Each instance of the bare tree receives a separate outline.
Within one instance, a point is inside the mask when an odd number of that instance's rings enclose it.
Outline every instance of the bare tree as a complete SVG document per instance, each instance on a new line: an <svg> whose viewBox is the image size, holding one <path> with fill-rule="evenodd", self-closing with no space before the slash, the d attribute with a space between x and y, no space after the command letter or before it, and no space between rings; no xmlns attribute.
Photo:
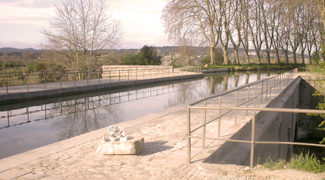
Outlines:
<svg viewBox="0 0 325 180"><path fill-rule="evenodd" d="M214 28L217 15L215 10L217 1L203 0L175 0L167 3L163 10L162 18L165 28L165 32L170 40L178 44L184 45L184 42L196 42L199 44L204 44L208 43L210 47L211 64L216 64L215 55L215 48L218 43L218 38Z"/></svg>
<svg viewBox="0 0 325 180"><path fill-rule="evenodd" d="M282 1L281 7L279 11L282 12L279 24L280 27L279 28L281 32L281 36L282 37L278 38L278 42L281 49L285 54L285 59L287 64L289 64L289 41L291 30L292 25L289 24L293 21L291 21L291 9L289 5L290 0L286 0Z"/></svg>
<svg viewBox="0 0 325 180"><path fill-rule="evenodd" d="M241 16L243 16L242 23L242 27L243 31L242 36L242 41L241 41L244 51L246 59L246 63L249 64L250 64L250 58L248 53L249 47L249 36L250 32L249 25L250 21L249 10L249 5L251 4L251 0L240 0L241 6Z"/></svg>
<svg viewBox="0 0 325 180"><path fill-rule="evenodd" d="M242 36L243 18L244 18L242 15L242 9L240 0L234 0L233 3L232 9L234 16L233 22L231 25L235 28L231 31L230 35L230 39L232 43L233 49L234 47L235 59L235 64L240 64L238 51L240 46L242 43Z"/></svg>
<svg viewBox="0 0 325 180"><path fill-rule="evenodd" d="M251 14L253 14L251 19L246 19L250 29L252 40L258 60L259 65L261 62L261 50L263 42L264 41L262 37L262 30L261 23L262 19L260 6L261 0L254 0L254 2L251 7L251 12L254 12Z"/></svg>
<svg viewBox="0 0 325 180"><path fill-rule="evenodd" d="M283 13L285 10L285 8L282 3L283 3L282 1L278 0L274 0L270 8L270 12L272 15L270 19L270 25L272 30L272 34L270 37L272 44L273 49L276 55L277 64L280 64L280 57L279 52L281 44L281 39L283 38L285 30L281 29L281 21L283 17L282 11Z"/></svg>
<svg viewBox="0 0 325 180"><path fill-rule="evenodd" d="M104 0L93 1L91 0L61 0L62 5L56 5L56 17L50 21L50 29L42 31L46 39L46 43L44 44L44 48L53 50L65 56L66 58L62 63L67 68L78 68L91 69L92 66L96 64L96 50L111 47L117 45L122 35L122 29L120 23L111 19L106 13L107 8Z"/></svg>
<svg viewBox="0 0 325 180"><path fill-rule="evenodd" d="M232 14L231 10L233 3L232 1L227 1L219 0L219 4L220 20L217 22L216 23L217 25L216 30L218 34L219 39L222 50L223 50L224 62L223 64L229 64L228 55L228 46L230 38L230 23L232 20L234 15ZM219 19L214 19L217 20Z"/></svg>
<svg viewBox="0 0 325 180"><path fill-rule="evenodd" d="M288 25L290 30L290 34L289 43L293 54L294 62L296 65L297 63L297 51L299 47L299 22L297 16L297 15L299 12L297 8L298 7L300 3L295 1L291 1L289 6L290 10L288 10L292 13L289 13L289 17L288 18L292 19Z"/></svg>

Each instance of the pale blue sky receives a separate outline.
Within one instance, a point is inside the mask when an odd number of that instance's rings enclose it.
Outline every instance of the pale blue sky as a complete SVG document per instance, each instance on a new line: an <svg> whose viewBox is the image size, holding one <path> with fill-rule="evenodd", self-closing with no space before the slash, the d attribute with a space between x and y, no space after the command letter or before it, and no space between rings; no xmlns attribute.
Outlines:
<svg viewBox="0 0 325 180"><path fill-rule="evenodd" d="M49 27L48 21L55 16L55 9L54 4L60 4L60 0L0 0L0 47L30 48L40 48L40 44L43 39L42 30ZM120 20L124 28L124 37L118 48L140 48L144 45L149 45L160 46L169 45L167 37L164 33L164 28L161 22L160 18L162 11L168 0L108 0L109 11L113 18Z"/></svg>

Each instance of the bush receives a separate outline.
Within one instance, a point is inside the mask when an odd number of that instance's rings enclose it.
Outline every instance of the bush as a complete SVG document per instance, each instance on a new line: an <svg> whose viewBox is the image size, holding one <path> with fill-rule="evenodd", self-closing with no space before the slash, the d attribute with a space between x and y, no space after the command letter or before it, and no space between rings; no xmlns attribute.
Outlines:
<svg viewBox="0 0 325 180"><path fill-rule="evenodd" d="M146 59L140 54L134 54L132 55L126 55L122 56L122 64L125 65L148 65L148 63Z"/></svg>
<svg viewBox="0 0 325 180"><path fill-rule="evenodd" d="M325 172L325 165L321 163L321 161L317 159L316 155L314 154L309 155L311 154L309 152L305 153L305 154L301 152L297 157L293 158L290 159L290 162L287 163L283 160L279 160L275 162L269 157L267 158L265 163L262 165L266 168L271 169L269 170L280 169L284 169L286 166L287 164L288 168L306 171L309 172L320 173Z"/></svg>
<svg viewBox="0 0 325 180"><path fill-rule="evenodd" d="M300 153L298 157L294 158L293 157L290 161L289 167L295 169L311 172L318 173L325 172L325 165L320 162L315 155L316 154L311 154L308 152L304 154L302 153Z"/></svg>
<svg viewBox="0 0 325 180"><path fill-rule="evenodd" d="M220 49L216 49L215 52L216 64L221 64L223 63L223 59L224 59L222 51ZM206 57L202 59L202 64L211 64L211 58L210 51L208 51L206 56L204 56Z"/></svg>

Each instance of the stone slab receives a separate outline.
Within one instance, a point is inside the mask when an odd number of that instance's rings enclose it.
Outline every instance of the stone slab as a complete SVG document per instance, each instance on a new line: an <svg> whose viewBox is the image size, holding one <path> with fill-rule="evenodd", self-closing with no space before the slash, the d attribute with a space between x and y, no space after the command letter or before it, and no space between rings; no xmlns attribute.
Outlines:
<svg viewBox="0 0 325 180"><path fill-rule="evenodd" d="M141 154L144 148L144 138L138 139L140 138L133 138L133 139L123 142L119 141L115 142L100 142L99 146L99 153L103 154L114 155L134 155Z"/></svg>

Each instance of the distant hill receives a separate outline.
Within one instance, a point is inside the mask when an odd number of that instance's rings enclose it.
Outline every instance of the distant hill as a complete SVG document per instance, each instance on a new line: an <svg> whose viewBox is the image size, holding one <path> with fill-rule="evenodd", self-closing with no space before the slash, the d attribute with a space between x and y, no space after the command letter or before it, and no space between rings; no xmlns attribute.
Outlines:
<svg viewBox="0 0 325 180"><path fill-rule="evenodd" d="M14 48L8 47L3 47L5 48L0 48L0 53L14 53L19 52L17 53L27 52L38 53L43 51L44 50L39 50L31 48L21 49Z"/></svg>
<svg viewBox="0 0 325 180"><path fill-rule="evenodd" d="M5 48L0 48L0 53L21 53L25 52L38 53L42 53L48 51L46 50L40 50L31 48L21 49L9 47L3 47ZM139 52L139 49L102 49L97 51L100 53L104 53L104 54L108 53L115 54L133 54ZM156 47L160 53L162 55L166 55L170 53L178 52L179 51L181 47L179 46L164 46L160 47ZM209 53L209 47L188 47L192 49L191 50L200 55L205 55ZM228 47L228 49L229 55L233 54L233 49L232 47ZM244 52L242 48L241 49L240 47L239 52L240 55L244 55ZM256 52L254 51L256 50L252 49L247 50L251 53L252 52ZM284 53L281 49L280 51L280 55L283 55ZM260 51L265 54L265 50ZM292 54L291 50L290 52L289 50L289 55ZM272 49L271 53L274 53Z"/></svg>

